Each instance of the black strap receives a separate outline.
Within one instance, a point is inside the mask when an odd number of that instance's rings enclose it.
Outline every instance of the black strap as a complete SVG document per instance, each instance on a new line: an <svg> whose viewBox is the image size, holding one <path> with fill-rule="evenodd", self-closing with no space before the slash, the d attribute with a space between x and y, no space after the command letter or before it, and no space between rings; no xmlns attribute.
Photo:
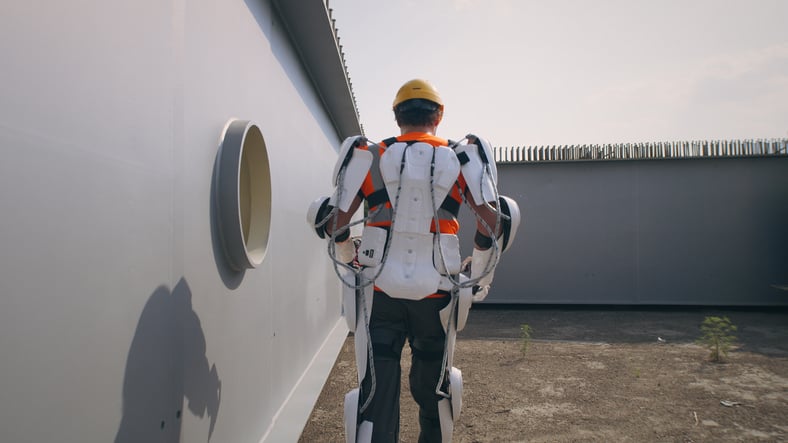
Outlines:
<svg viewBox="0 0 788 443"><path fill-rule="evenodd" d="M445 198L440 207L442 209L450 213L456 217L458 215L460 207L460 203L449 195Z"/></svg>
<svg viewBox="0 0 788 443"><path fill-rule="evenodd" d="M468 156L465 152L461 152L456 155L461 165L464 165L470 161L469 157Z"/></svg>
<svg viewBox="0 0 788 443"><path fill-rule="evenodd" d="M502 248L506 248L509 242L509 238L511 233L511 217L502 219L502 228L504 236ZM512 215L508 204L504 198L498 198L501 206L501 211L508 216Z"/></svg>
<svg viewBox="0 0 788 443"><path fill-rule="evenodd" d="M484 149L482 145L481 144L481 140L479 140L478 151L479 155L481 159L484 164L488 164L489 162Z"/></svg>
<svg viewBox="0 0 788 443"><path fill-rule="evenodd" d="M391 145L396 142L397 142L397 138L396 137L393 137L385 139L380 143L387 147Z"/></svg>
<svg viewBox="0 0 788 443"><path fill-rule="evenodd" d="M392 137L386 139L380 142L386 147L388 147L395 143L399 142L396 137ZM405 141L401 142L404 143L408 146L421 142L421 140L410 140L409 141Z"/></svg>
<svg viewBox="0 0 788 443"><path fill-rule="evenodd" d="M485 250L492 246L492 238L483 234L477 230L475 235L474 242L480 249Z"/></svg>
<svg viewBox="0 0 788 443"><path fill-rule="evenodd" d="M370 208L375 207L379 205L390 201L390 199L386 189L382 188L372 193L368 196L366 198Z"/></svg>
<svg viewBox="0 0 788 443"><path fill-rule="evenodd" d="M342 232L335 237L335 242L340 243L346 241L350 236L350 229L346 229L346 230Z"/></svg>

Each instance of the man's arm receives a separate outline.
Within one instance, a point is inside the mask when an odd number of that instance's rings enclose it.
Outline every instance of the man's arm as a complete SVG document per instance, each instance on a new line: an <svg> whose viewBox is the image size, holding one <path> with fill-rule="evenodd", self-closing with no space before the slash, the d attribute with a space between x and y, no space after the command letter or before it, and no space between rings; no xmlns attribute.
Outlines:
<svg viewBox="0 0 788 443"><path fill-rule="evenodd" d="M475 202L470 192L466 190L466 199L472 210L477 216L477 234L473 244L482 251L487 249L491 246L482 241L479 245L479 235L489 238L497 238L500 234L502 228L498 219L498 214L494 209L497 205L493 202L486 204L479 204ZM497 231L493 232L496 228L497 224Z"/></svg>
<svg viewBox="0 0 788 443"><path fill-rule="evenodd" d="M333 233L334 226L336 226L337 233L341 231L350 224L353 216L360 206L362 199L357 195L353 200L348 210L344 211L338 209L333 217L326 222L325 230L330 237ZM341 236L345 238L337 238L337 242L346 240L346 236L342 232ZM349 233L349 228L345 232Z"/></svg>
<svg viewBox="0 0 788 443"><path fill-rule="evenodd" d="M307 223L313 227L320 238L327 238L336 243L335 258L344 263L352 261L355 256L355 248L350 240L350 232L349 225L353 216L359 208L362 199L358 193L373 161L373 154L364 148L367 140L361 136L353 136L345 139L341 146L333 174L333 182L336 187L333 196L319 198L312 203L307 211Z"/></svg>
<svg viewBox="0 0 788 443"><path fill-rule="evenodd" d="M513 199L504 196L500 196L497 203L493 202L486 204L477 204L470 193L466 191L466 199L473 210L477 215L477 228L474 240L474 248L471 260L471 279L478 279L474 289L473 301L481 301L486 297L494 276L494 271L502 253L510 247L520 223L520 216L519 207Z"/></svg>

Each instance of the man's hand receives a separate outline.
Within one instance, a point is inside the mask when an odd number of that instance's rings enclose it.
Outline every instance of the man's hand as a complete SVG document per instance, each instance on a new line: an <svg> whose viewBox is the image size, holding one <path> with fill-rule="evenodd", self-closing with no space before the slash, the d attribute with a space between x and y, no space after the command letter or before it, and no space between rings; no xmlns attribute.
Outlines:
<svg viewBox="0 0 788 443"><path fill-rule="evenodd" d="M494 248L489 248L485 250L481 250L474 246L471 265L471 279L478 279L473 289L473 294L472 298L474 302L481 301L485 299L488 294L491 283L493 282L494 272L499 256Z"/></svg>
<svg viewBox="0 0 788 443"><path fill-rule="evenodd" d="M473 302L480 302L484 300L488 294L490 286L486 285L487 286L473 286L473 294L472 298Z"/></svg>

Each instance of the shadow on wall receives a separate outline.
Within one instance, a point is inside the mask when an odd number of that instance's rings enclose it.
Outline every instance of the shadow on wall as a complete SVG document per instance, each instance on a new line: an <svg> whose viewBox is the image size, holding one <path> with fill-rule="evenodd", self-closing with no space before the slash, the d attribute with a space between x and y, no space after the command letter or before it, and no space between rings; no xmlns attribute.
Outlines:
<svg viewBox="0 0 788 443"><path fill-rule="evenodd" d="M186 281L181 279L171 293L164 285L155 290L144 307L128 353L123 388L123 415L114 443L161 442L180 442L182 410L185 398L188 402L188 409L197 416L204 417L206 413L210 418L210 428L205 441L210 441L218 415L221 393L221 382L215 365L210 366L206 356L206 342L199 318L192 308L191 292Z"/></svg>

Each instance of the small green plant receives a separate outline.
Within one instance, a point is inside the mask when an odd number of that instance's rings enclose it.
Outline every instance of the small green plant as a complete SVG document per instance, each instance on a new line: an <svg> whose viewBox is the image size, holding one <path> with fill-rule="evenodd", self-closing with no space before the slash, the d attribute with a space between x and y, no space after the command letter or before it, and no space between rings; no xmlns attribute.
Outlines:
<svg viewBox="0 0 788 443"><path fill-rule="evenodd" d="M726 357L728 352L736 340L735 332L737 331L737 327L731 323L727 317L722 317L710 316L705 318L700 327L702 334L697 342L710 350L710 359L715 362L720 362Z"/></svg>
<svg viewBox="0 0 788 443"><path fill-rule="evenodd" d="M522 324L520 328L521 330L521 346L520 350L524 358L530 344L532 333L532 328L527 324Z"/></svg>

